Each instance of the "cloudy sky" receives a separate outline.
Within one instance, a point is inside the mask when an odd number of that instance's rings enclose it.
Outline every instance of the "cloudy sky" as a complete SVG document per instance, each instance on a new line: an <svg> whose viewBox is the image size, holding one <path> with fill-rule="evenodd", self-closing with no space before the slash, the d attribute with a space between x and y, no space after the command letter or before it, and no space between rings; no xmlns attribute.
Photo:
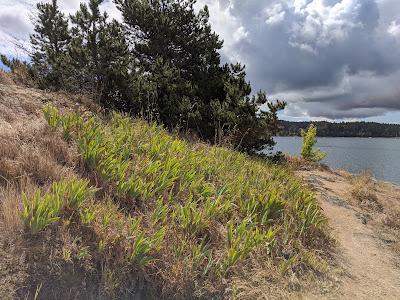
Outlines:
<svg viewBox="0 0 400 300"><path fill-rule="evenodd" d="M353 120L358 119L400 123L400 0L199 0L199 5L208 4L211 16L210 20L214 29L225 42L222 54L224 61L239 61L246 65L249 79L252 83L254 90L262 89L267 91L271 99L282 99L290 103L281 118L293 120L323 119L338 120ZM36 0L0 0L0 53L25 57L12 43L12 39L18 39L20 43L25 43L32 28L30 19ZM59 0L62 9L71 14L79 5L80 0ZM119 18L118 12L109 0L104 6L111 16Z"/></svg>

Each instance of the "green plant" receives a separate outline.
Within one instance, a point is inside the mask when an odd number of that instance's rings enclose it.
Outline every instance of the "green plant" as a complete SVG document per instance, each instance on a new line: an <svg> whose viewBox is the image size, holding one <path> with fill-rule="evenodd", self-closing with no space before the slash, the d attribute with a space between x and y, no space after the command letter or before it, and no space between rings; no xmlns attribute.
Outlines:
<svg viewBox="0 0 400 300"><path fill-rule="evenodd" d="M197 205L193 200L193 195L189 195L185 205L178 205L175 209L173 214L177 223L186 233L195 235L203 229L205 228L204 219L201 210L197 206Z"/></svg>
<svg viewBox="0 0 400 300"><path fill-rule="evenodd" d="M40 190L38 190L32 199L28 199L26 195L23 192L23 207L22 218L25 227L30 230L32 234L36 234L49 225L58 221L60 217L62 210L66 207L74 210L78 210L84 202L91 197L92 197L96 190L95 188L89 186L89 181L87 180L73 179L69 181L54 182L51 187L50 191L41 196Z"/></svg>
<svg viewBox="0 0 400 300"><path fill-rule="evenodd" d="M88 225L92 223L95 218L95 212L93 211L89 208L85 208L81 211L80 212L80 217L83 224Z"/></svg>
<svg viewBox="0 0 400 300"><path fill-rule="evenodd" d="M274 237L276 232L270 228L265 234L255 226L247 220L243 220L240 224L235 227L232 221L229 221L227 225L227 232L228 252L221 265L221 268L224 273L231 267L237 263L240 260L246 257L257 247L263 243L271 242Z"/></svg>
<svg viewBox="0 0 400 300"><path fill-rule="evenodd" d="M314 124L310 124L309 129L308 127L307 131L301 130L301 135L303 139L303 143L302 148L301 155L304 159L316 162L323 160L326 156L326 153L322 152L321 150L317 148L315 150L314 146L317 142L316 138L317 130L316 126Z"/></svg>
<svg viewBox="0 0 400 300"><path fill-rule="evenodd" d="M63 135L65 140L69 140L71 138L71 134L74 127L76 123L76 114L75 114L71 112L70 113L62 115L60 119L60 121L63 131Z"/></svg>
<svg viewBox="0 0 400 300"><path fill-rule="evenodd" d="M25 228L30 230L31 234L35 235L41 231L46 227L58 221L59 221L60 205L58 199L54 198L52 194L45 194L42 198L39 189L36 193L32 199L28 199L25 193L22 194L23 202L23 208L22 217Z"/></svg>
<svg viewBox="0 0 400 300"><path fill-rule="evenodd" d="M48 104L49 105L45 105L42 110L45 118L47 122L51 128L56 129L59 125L61 121L60 115L58 110L57 108L53 106Z"/></svg>
<svg viewBox="0 0 400 300"><path fill-rule="evenodd" d="M62 197L65 205L69 208L74 210L78 210L85 201L93 197L96 190L94 187L89 187L89 180L78 179L74 178L74 179L67 181L62 181L53 183L52 188L52 192L59 197Z"/></svg>
<svg viewBox="0 0 400 300"><path fill-rule="evenodd" d="M88 166L94 169L98 164L105 150L104 144L104 135L101 126L92 123L96 122L92 120L84 124L84 128L80 133L78 143L83 159Z"/></svg>
<svg viewBox="0 0 400 300"><path fill-rule="evenodd" d="M150 255L152 251L159 251L161 247L166 231L165 227L161 227L152 237L146 237L144 233L137 228L137 235L132 246L132 251L129 258L131 262L143 267L152 262L154 258Z"/></svg>
<svg viewBox="0 0 400 300"><path fill-rule="evenodd" d="M212 245L208 244L205 238L203 238L200 243L193 246L191 250L191 262L193 270L197 270L198 269L205 264L205 268L203 270L203 275L207 274L213 262L211 246Z"/></svg>
<svg viewBox="0 0 400 300"><path fill-rule="evenodd" d="M169 210L168 205L164 204L163 202L163 198L161 197L160 196L156 203L156 205L153 211L152 216L152 224L154 227L161 224L165 224L167 220Z"/></svg>

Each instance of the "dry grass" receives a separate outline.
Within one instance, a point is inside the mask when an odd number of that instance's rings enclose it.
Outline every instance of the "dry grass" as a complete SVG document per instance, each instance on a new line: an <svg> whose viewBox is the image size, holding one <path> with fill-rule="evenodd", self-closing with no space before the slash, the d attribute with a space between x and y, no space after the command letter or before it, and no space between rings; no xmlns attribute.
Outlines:
<svg viewBox="0 0 400 300"><path fill-rule="evenodd" d="M46 124L41 111L44 102L53 101L61 110L75 110L87 115L91 112L80 103L87 101L81 97L70 97L66 95L54 93L46 93L33 89L22 88L10 83L10 75L0 72L0 262L0 299L33 299L37 287L42 286L39 296L40 299L57 299L60 293L71 299L99 299L98 278L88 266L85 270L84 248L81 243L82 230L75 231L62 222L57 228L52 227L44 234L31 240L23 231L21 219L21 191L25 192L29 199L37 188L47 189L51 182L66 177L78 176L76 172L80 170L79 159L75 145L65 142L60 132L50 130ZM72 263L65 260L70 252L73 259ZM91 236L87 232L86 237Z"/></svg>
<svg viewBox="0 0 400 300"><path fill-rule="evenodd" d="M385 182L380 182L375 179L371 171L366 171L356 175L354 175L350 178L352 186L351 191L351 195L355 201L354 204L360 208L364 215L369 217L368 223L373 227L381 241L390 248L397 254L400 254L400 190L398 186Z"/></svg>
<svg viewBox="0 0 400 300"><path fill-rule="evenodd" d="M0 139L7 141L0 145L0 193L2 197L0 223L19 239L16 252L24 253L30 276L17 284L19 298L24 298L27 294L32 295L38 286L43 283L40 296L47 299L56 299L55 290L67 293L73 298L109 299L124 296L132 297L132 292L145 289L154 298L208 298L212 297L249 299L270 296L283 297L304 283L303 275L320 271L320 261L310 259L313 248L328 252L324 227L315 225L324 219L310 192L285 168L270 165L224 148L211 148L203 144L192 144L173 138L160 128L140 122L123 121L129 132L113 131L118 123L101 125L107 138L105 145L111 150L120 143L118 136L129 139L131 149L129 172L133 172L146 184L154 182L162 186L167 181L157 180L162 176L172 181L172 185L153 193L157 186L150 189L151 196L146 196L148 191L143 185L140 197L117 194L115 189L118 182L102 173L99 165L84 168L78 148L73 139L65 141L61 129L53 130L47 126L39 109L51 98L61 111L75 110L86 119L90 112L79 104L87 101L79 96L69 100L61 94L45 94L32 89L21 89L0 84L0 92L4 100L0 104ZM95 200L85 203L83 207L62 216L60 221L51 225L34 237L22 232L20 217L21 203L21 190L30 193L39 186L45 193L52 182L73 176L90 178L93 184L100 188ZM236 227L249 214L254 220L252 227L260 227L261 234L268 234L257 221L258 214L253 212L242 199L257 201L258 192L282 198L284 215L271 216L268 227L277 228L276 246L270 251L268 247L245 256L226 272L219 271L228 254L226 221L230 218ZM200 194L191 212L201 214L200 222L192 233L185 225L183 212L189 192ZM151 260L148 264L138 265L133 249L140 233L153 245L148 255ZM205 205L208 198L215 200L217 191L221 191L220 211L225 203L233 203L225 213L218 212L212 217L207 216ZM169 206L166 221L153 222L159 199ZM155 246L154 237L159 227L166 230L161 249ZM142 218L141 229L132 232L132 221L137 218ZM211 256L200 246L203 237L211 251ZM287 262L285 275L281 271L280 262ZM8 275L12 277L13 267L8 267ZM193 170L194 178L184 177ZM173 168L177 168L180 176L174 175ZM197 249L200 261L194 260ZM291 255L297 256L293 262L288 259ZM161 167L152 170L159 162ZM0 242L5 237L0 233ZM187 181L192 184L183 187ZM181 220L176 216L181 212ZM249 182L244 188L243 182ZM170 173L165 172L168 166Z"/></svg>
<svg viewBox="0 0 400 300"><path fill-rule="evenodd" d="M364 171L359 174L353 176L352 181L352 187L351 194L358 202L360 206L368 210L375 211L382 211L382 205L379 203L377 194L376 193L376 182L371 171Z"/></svg>
<svg viewBox="0 0 400 300"><path fill-rule="evenodd" d="M319 169L320 170L329 170L329 167L325 165L320 163L307 160L300 156L294 156L286 154L285 157L285 163L287 167L294 171L306 171Z"/></svg>
<svg viewBox="0 0 400 300"><path fill-rule="evenodd" d="M28 177L23 177L18 180L8 184L0 186L0 219L2 227L3 232L7 232L10 236L21 232L22 228L21 218L22 202L21 194L23 190L28 196L32 196L36 188L37 190L37 185L33 183Z"/></svg>

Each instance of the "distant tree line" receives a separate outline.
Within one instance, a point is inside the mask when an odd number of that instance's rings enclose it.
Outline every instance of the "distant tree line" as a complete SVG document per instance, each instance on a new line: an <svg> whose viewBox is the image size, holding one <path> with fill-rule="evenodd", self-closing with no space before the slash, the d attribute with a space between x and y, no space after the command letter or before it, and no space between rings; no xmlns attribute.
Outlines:
<svg viewBox="0 0 400 300"><path fill-rule="evenodd" d="M279 133L280 136L300 136L301 132L309 127L311 123L317 126L317 136L324 137L400 137L400 124L384 124L373 122L341 122L339 123L322 121L314 122L293 122L280 120L281 128L282 128Z"/></svg>
<svg viewBox="0 0 400 300"><path fill-rule="evenodd" d="M274 144L272 137L277 134L279 127L277 112L285 107L285 102L270 102L262 91L252 95L250 83L246 79L245 67L239 64L222 64L219 52L224 43L209 25L209 12L207 6L197 11L194 7L196 0L113 0L123 16L123 23L110 19L106 13L101 13L100 6L104 0L90 0L88 4L81 3L77 13L67 16L59 10L57 0L53 0L49 3L38 3L34 32L31 36L32 51L29 73L33 74L40 88L83 93L87 94L107 109L114 109L164 124L168 128L194 132L205 141L216 143L227 140L235 147L241 150L251 152Z"/></svg>

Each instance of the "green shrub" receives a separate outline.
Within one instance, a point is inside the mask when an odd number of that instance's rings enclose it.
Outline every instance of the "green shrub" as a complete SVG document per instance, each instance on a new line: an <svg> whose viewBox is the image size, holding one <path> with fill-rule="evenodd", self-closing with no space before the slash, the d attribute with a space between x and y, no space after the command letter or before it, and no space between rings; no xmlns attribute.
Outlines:
<svg viewBox="0 0 400 300"><path fill-rule="evenodd" d="M75 124L76 120L75 122L76 115L73 113L71 112L67 114L62 116L60 120L61 125L63 130L64 139L68 141L71 137L71 133Z"/></svg>
<svg viewBox="0 0 400 300"><path fill-rule="evenodd" d="M65 185L65 189L66 193L64 196L65 201L65 205L69 208L74 210L78 210L82 205L85 201L93 197L96 191L95 187L89 187L89 180L85 179L86 180L78 179L73 179L69 181L60 183Z"/></svg>
<svg viewBox="0 0 400 300"><path fill-rule="evenodd" d="M151 255L151 251L159 251L162 246L162 244L166 231L165 227L161 227L157 232L148 238L138 227L136 230L136 236L132 247L132 251L129 258L131 262L136 264L140 267L144 267L155 259Z"/></svg>
<svg viewBox="0 0 400 300"><path fill-rule="evenodd" d="M225 272L239 261L243 259L249 255L253 250L259 246L264 243L270 243L273 239L275 235L276 231L273 231L271 227L265 234L256 226L247 220L243 220L242 222L235 227L232 221L228 222L227 227L227 232L228 252L221 265L222 271Z"/></svg>
<svg viewBox="0 0 400 300"><path fill-rule="evenodd" d="M301 130L301 135L303 139L303 143L302 148L301 155L304 159L316 162L323 160L326 156L326 153L322 152L319 148L314 148L314 146L317 142L316 138L317 130L316 126L312 123L307 130L308 131Z"/></svg>

